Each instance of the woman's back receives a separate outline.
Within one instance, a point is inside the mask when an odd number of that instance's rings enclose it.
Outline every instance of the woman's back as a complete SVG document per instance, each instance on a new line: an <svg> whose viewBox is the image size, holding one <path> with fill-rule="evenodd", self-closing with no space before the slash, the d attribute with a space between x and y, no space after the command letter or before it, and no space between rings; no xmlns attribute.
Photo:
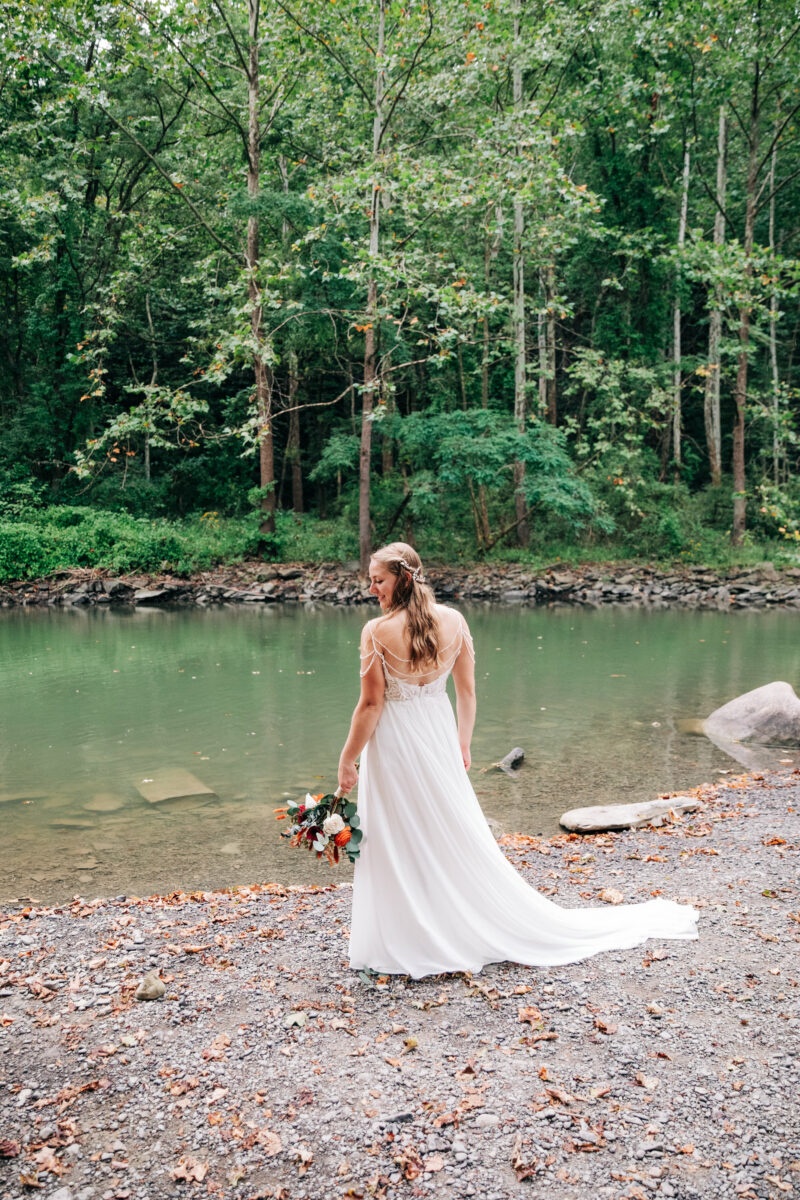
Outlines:
<svg viewBox="0 0 800 1200"><path fill-rule="evenodd" d="M464 618L455 610L444 605L434 604L433 609L439 650L438 659L412 663L411 652L411 641L406 612L401 610L376 618L368 623L365 630L365 650L370 658L376 654L381 659L387 674L405 681L412 681L424 685L443 675L448 674L457 660L465 639L470 637Z"/></svg>

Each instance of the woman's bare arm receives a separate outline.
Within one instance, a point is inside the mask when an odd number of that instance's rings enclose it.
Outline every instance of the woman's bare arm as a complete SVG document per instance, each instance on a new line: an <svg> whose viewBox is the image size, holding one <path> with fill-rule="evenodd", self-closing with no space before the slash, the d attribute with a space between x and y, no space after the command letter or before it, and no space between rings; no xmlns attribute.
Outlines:
<svg viewBox="0 0 800 1200"><path fill-rule="evenodd" d="M384 703L385 681L382 662L374 650L369 623L362 632L361 653L366 669L361 678L361 694L352 715L349 733L340 756L338 775L339 788L348 793L356 784L358 777L356 761L375 730Z"/></svg>
<svg viewBox="0 0 800 1200"><path fill-rule="evenodd" d="M470 745L476 716L476 702L472 640L466 621L464 621L462 647L452 671L456 694L456 707L459 742L465 769L469 770L471 763Z"/></svg>

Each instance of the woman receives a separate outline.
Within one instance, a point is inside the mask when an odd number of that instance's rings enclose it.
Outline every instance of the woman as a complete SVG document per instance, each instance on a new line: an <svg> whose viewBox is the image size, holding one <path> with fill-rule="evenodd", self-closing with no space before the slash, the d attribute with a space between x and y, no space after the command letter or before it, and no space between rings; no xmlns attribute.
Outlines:
<svg viewBox="0 0 800 1200"><path fill-rule="evenodd" d="M383 615L365 624L361 639L361 694L339 764L339 788L348 793L359 780L359 811L364 840L355 868L350 947L350 967L420 977L444 972L477 971L488 962L508 961L541 966L578 961L599 951L636 946L649 937L696 938L696 910L661 898L637 905L565 910L531 888L504 857L487 825L467 775L475 713L473 648L466 620L455 610L435 603L416 551L406 543L393 543L376 552L370 563L370 592L378 599ZM456 694L457 724L446 691L447 677L452 674ZM355 764L360 754L360 778Z"/></svg>

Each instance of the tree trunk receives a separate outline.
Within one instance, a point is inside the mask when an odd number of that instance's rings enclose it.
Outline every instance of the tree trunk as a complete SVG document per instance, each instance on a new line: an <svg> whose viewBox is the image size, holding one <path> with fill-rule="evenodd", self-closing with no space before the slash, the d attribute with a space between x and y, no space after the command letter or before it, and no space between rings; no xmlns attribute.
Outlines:
<svg viewBox="0 0 800 1200"><path fill-rule="evenodd" d="M501 205L497 203L496 210L496 228L494 238L490 240L487 227L484 246L484 275L485 291L489 291L491 276L491 263L498 255L502 242L503 212ZM488 409L489 393L489 363L490 343L488 314L482 317L483 346L481 375L482 381L481 399L483 408Z"/></svg>
<svg viewBox="0 0 800 1200"><path fill-rule="evenodd" d="M272 422L272 373L265 360L266 349L263 334L261 296L257 275L260 258L260 232L258 216L251 211L247 226L247 264L249 275L249 297L251 308L251 332L253 343L253 363L259 434L260 485L262 489L260 533L267 535L275 532L275 498L274 448ZM260 0L248 0L248 34L249 56L247 80L249 113L248 132L248 166L247 177L248 197L252 204L258 198L260 178L259 81L259 54L258 31L260 11Z"/></svg>
<svg viewBox="0 0 800 1200"><path fill-rule="evenodd" d="M524 434L527 414L525 303L523 242L524 226L523 204L520 197L514 199L513 268L513 315L515 374L514 397L514 415L518 431ZM525 547L529 544L529 529L525 518L526 506L524 490L525 464L517 460L514 464L515 510L518 545ZM522 72L520 58L520 20L521 0L513 0L514 28L513 101L516 111L522 105Z"/></svg>
<svg viewBox="0 0 800 1200"><path fill-rule="evenodd" d="M748 355L750 338L751 308L747 302L740 307L736 382L735 387L735 420L733 432L733 517L731 535L732 544L738 547L742 542L746 526L745 429L748 374ZM757 201L757 185L760 104L759 95L760 65L756 62L753 85L748 139L749 149L745 194L746 198L744 240L746 284L745 289L749 288L752 271L752 252Z"/></svg>
<svg viewBox="0 0 800 1200"><path fill-rule="evenodd" d="M376 339L377 311L377 282L372 275L367 284L367 326L365 334L364 369L359 476L359 556L361 577L367 577L371 548L370 493L371 473L372 416L377 372ZM377 259L380 241L380 187L378 179L378 162L383 125L383 97L384 93L386 0L378 0L378 33L376 57L375 94L375 113L373 123L373 179L370 198L369 251L371 260Z"/></svg>
<svg viewBox="0 0 800 1200"><path fill-rule="evenodd" d="M292 509L299 514L304 511L303 481L301 451L299 409L297 405L298 375L297 353L291 349L288 354L288 374L289 425L287 453L290 462L292 485Z"/></svg>
<svg viewBox="0 0 800 1200"><path fill-rule="evenodd" d="M547 340L545 311L547 303L547 292L545 272L540 269L539 276L539 285L540 301L537 319L537 342L539 367L538 386L539 410L542 415L547 412L548 403L547 370Z"/></svg>
<svg viewBox="0 0 800 1200"><path fill-rule="evenodd" d="M769 337L769 354L772 384L773 450L773 482L777 488L780 480L780 385L777 358L777 333L776 329L778 296L773 290L770 302ZM771 259L773 280L777 274L774 262L775 250L775 204L774 189L777 154L777 138L771 156L769 179L769 246Z"/></svg>
<svg viewBox="0 0 800 1200"><path fill-rule="evenodd" d="M286 453L290 465L292 482L292 507L295 512L302 514L304 507L299 408L297 404L297 394L299 383L299 371L297 351L292 347L287 353L289 424ZM288 162L285 155L279 155L278 162L284 196L289 196L289 174ZM282 226L282 242L286 261L289 257L290 237L289 221L285 217Z"/></svg>
<svg viewBox="0 0 800 1200"><path fill-rule="evenodd" d="M546 351L546 379L547 421L555 427L557 424L557 393L556 370L556 323L554 303L555 297L555 279L553 263L547 266L547 309L545 335Z"/></svg>
<svg viewBox="0 0 800 1200"><path fill-rule="evenodd" d="M674 477L676 484L679 480L682 463L681 440L682 429L681 380L681 321L680 264L676 273L676 289L673 310L673 428L672 439L673 445ZM677 245L679 253L684 249L687 219L690 163L690 149L687 141L684 155L682 189Z"/></svg>
<svg viewBox="0 0 800 1200"><path fill-rule="evenodd" d="M482 342L483 340L481 371L481 401L483 409L488 409L489 387L489 351L490 343L488 314L484 314L482 318ZM487 293L490 280L491 246L488 232L487 230L484 241L484 280Z"/></svg>
<svg viewBox="0 0 800 1200"><path fill-rule="evenodd" d="M710 313L707 373L704 394L704 422L712 486L719 486L721 479L721 436L720 391L721 369L720 357L722 326L719 291L715 288L714 305ZM727 149L727 129L726 110L723 104L719 111L716 195L717 207L715 217L713 238L715 247L721 247L725 239L725 223L724 210L726 195L727 173L726 159Z"/></svg>

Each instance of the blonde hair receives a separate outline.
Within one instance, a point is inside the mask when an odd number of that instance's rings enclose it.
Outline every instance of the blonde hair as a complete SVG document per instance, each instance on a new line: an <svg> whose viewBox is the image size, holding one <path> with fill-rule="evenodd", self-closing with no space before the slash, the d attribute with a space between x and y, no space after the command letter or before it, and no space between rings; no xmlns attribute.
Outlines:
<svg viewBox="0 0 800 1200"><path fill-rule="evenodd" d="M433 592L423 578L422 565L419 555L408 543L394 542L374 552L370 559L381 564L397 577L390 612L405 611L410 639L410 661L413 669L422 664L438 665L440 647L438 630L433 610L435 601Z"/></svg>

